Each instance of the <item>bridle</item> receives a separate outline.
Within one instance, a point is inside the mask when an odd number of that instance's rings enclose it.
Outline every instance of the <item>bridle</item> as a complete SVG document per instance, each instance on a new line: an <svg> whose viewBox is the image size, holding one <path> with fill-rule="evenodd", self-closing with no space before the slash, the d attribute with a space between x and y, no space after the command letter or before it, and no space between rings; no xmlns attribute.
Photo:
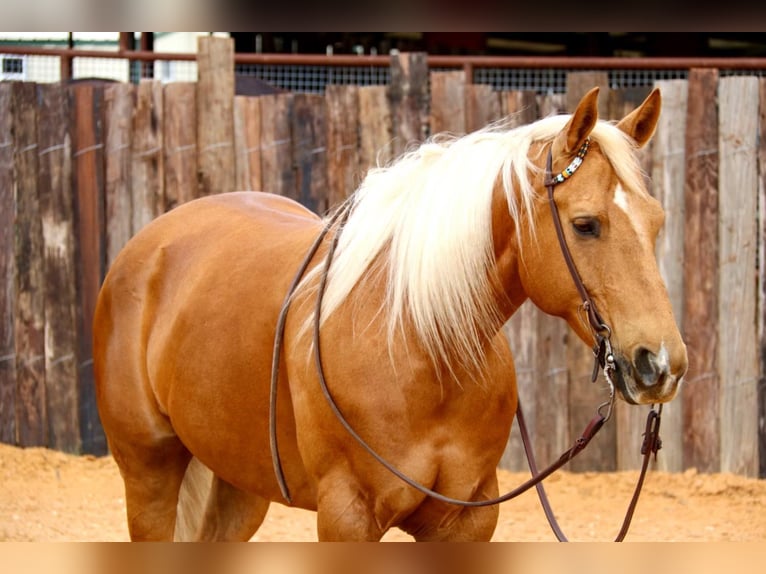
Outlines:
<svg viewBox="0 0 766 574"><path fill-rule="evenodd" d="M532 477L514 489L498 497L484 500L468 501L448 497L420 484L401 472L378 453L359 435L345 417L332 396L325 378L322 360L320 340L321 307L329 271L340 234L351 210L352 199L347 200L332 216L309 249L289 288L278 318L272 361L269 418L270 445L275 475L282 494L289 505L292 501L280 460L276 428L277 395L279 366L286 318L294 292L328 232L337 225L337 229L327 250L324 268L320 276L313 325L313 342L315 365L321 389L334 415L354 440L384 467L404 482L427 496L446 503L466 507L481 507L495 505L516 497L535 486L549 524L559 541L568 541L555 519L542 484L543 480L567 463L584 449L611 416L615 398L615 389L612 377L616 368L610 341L611 330L600 316L579 275L566 242L553 194L555 185L568 179L581 164L590 144L586 138L572 163L556 176L552 176L552 154L549 148L546 166L545 183L559 243L568 268L582 300L582 306L594 335L594 367L592 381L596 380L599 370L603 369L610 388L610 398L598 407L595 415L569 449L550 465L539 471L536 462L520 401L516 413L524 447ZM638 481L616 541L622 541L627 533L640 493L651 456L656 454L661 446L659 435L661 405L659 411L651 409L647 419L642 448L643 462Z"/></svg>

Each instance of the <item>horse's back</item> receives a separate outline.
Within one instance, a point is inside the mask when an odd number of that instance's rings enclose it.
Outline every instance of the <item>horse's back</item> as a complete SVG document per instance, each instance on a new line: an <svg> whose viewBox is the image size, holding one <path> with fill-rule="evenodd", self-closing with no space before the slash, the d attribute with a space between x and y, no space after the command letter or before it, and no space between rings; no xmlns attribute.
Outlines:
<svg viewBox="0 0 766 574"><path fill-rule="evenodd" d="M165 436L178 436L189 451L236 485L235 469L213 464L219 458L237 466L240 455L259 449L268 454L268 384L275 325L287 288L305 252L321 226L319 217L289 199L264 193L236 192L203 198L184 204L151 222L130 240L110 268L100 294L94 321L94 357L99 410L110 444L148 441ZM251 462L251 475L258 476L271 460L262 456ZM233 451L220 458L221 444L227 445ZM250 428L241 428L242 421L254 422Z"/></svg>

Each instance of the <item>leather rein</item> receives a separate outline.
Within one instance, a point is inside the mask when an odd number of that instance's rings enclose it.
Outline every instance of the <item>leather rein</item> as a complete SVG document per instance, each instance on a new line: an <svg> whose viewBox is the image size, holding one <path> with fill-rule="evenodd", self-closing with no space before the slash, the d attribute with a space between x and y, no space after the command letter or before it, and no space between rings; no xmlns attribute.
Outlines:
<svg viewBox="0 0 766 574"><path fill-rule="evenodd" d="M572 163L555 177L551 175L552 155L549 149L546 165L545 185L559 243L567 266L583 302L582 306L594 335L594 366L592 380L596 380L599 370L603 368L605 377L610 387L610 398L598 407L595 415L572 445L549 466L538 470L527 426L519 399L516 415L525 452L532 477L514 489L496 498L472 501L457 499L443 495L415 481L400 471L380 455L358 434L339 408L328 387L323 368L320 340L321 306L331 264L340 234L351 210L352 203L349 199L332 216L309 249L289 288L278 318L273 351L270 390L269 429L272 460L275 474L283 497L291 505L292 500L282 467L278 448L276 411L279 367L286 319L293 294L327 234L337 224L337 229L328 248L318 288L313 327L313 343L315 364L321 389L334 415L354 440L384 467L404 482L427 496L446 503L466 507L481 507L495 505L514 498L535 486L543 509L553 531L559 541L568 541L557 522L543 487L542 481L567 463L584 449L611 416L615 399L615 389L612 377L616 368L610 341L611 330L600 316L579 275L565 239L553 193L555 186L570 177L581 163L590 142L586 140ZM640 493L651 456L662 447L659 436L661 404L659 410L651 409L647 417L643 443L641 449L643 460L638 480L621 528L614 541L622 541L627 533Z"/></svg>

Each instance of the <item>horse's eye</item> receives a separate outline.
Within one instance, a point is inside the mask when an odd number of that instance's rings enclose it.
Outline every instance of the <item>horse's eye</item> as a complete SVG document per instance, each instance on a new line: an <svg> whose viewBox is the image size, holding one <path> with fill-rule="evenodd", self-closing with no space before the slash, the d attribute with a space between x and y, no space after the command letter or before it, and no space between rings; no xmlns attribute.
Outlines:
<svg viewBox="0 0 766 574"><path fill-rule="evenodd" d="M584 237L600 237L600 223L597 218L583 217L572 220L572 226L577 234Z"/></svg>

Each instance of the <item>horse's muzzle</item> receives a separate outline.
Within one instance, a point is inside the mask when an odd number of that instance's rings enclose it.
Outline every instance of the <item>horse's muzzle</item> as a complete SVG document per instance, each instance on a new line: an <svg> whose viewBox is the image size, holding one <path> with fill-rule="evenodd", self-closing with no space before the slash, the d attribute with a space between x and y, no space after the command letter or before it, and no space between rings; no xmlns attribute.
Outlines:
<svg viewBox="0 0 766 574"><path fill-rule="evenodd" d="M653 404L669 402L675 397L686 369L682 369L679 374L674 373L669 358L667 350L662 346L657 354L643 347L639 347L633 354L633 358L629 359L621 354L616 354L615 384L623 399L630 404Z"/></svg>

